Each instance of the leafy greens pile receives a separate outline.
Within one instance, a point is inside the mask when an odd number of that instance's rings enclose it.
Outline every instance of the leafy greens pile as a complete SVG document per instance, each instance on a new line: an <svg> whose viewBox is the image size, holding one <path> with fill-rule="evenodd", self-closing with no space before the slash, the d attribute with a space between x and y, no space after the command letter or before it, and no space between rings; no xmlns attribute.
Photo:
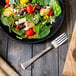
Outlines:
<svg viewBox="0 0 76 76"><path fill-rule="evenodd" d="M58 1L56 0L31 0L33 1L25 0L28 2L23 2L23 4L21 4L22 2L20 4L20 1L25 1L23 0L9 0L10 3L8 7L7 7L4 9L0 10L0 19L3 24L8 27L9 27L9 32L13 31L15 33L17 38L22 39L28 38L31 39L40 39L46 37L50 32L50 28L52 27L52 23L51 22L55 21L55 18L61 15L62 11L62 10ZM46 14L46 15L41 16L41 15L43 12L40 14L41 10L44 9L45 11L46 7L48 9L47 7L51 7L49 8L53 10L53 11L51 15L50 16ZM18 9L15 10L18 10L17 12L15 12L9 16L5 15L7 14L3 12L6 12L6 10L10 11L12 8L10 10L11 5L10 5L11 4ZM26 18L26 22L19 24L15 24L21 19L25 18L24 19ZM33 6L33 12L31 13L32 12L27 10L27 6L30 6L28 5L32 5ZM19 12L20 9L21 11L23 8L23 11L21 12ZM32 29L30 33L30 31L27 30ZM28 27L30 28L26 29L28 25ZM0 6L1 9L3 7L1 6ZM29 32L30 34L29 36L28 34ZM27 14L24 14L25 12ZM24 13L22 14L20 13ZM26 32L28 31L28 33ZM32 8L31 6L30 7Z"/></svg>

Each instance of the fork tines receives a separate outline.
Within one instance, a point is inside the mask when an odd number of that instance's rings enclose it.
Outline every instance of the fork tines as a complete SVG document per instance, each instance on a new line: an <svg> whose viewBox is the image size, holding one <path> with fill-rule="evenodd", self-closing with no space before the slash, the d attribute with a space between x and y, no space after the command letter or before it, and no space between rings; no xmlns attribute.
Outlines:
<svg viewBox="0 0 76 76"><path fill-rule="evenodd" d="M52 44L55 48L56 48L63 44L68 38L66 34L64 33L62 34L50 43Z"/></svg>

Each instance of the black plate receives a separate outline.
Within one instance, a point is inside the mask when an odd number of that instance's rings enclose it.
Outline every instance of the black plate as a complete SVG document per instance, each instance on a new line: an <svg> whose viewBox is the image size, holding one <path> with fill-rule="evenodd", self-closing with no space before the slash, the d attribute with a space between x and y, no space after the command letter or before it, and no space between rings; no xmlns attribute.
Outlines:
<svg viewBox="0 0 76 76"><path fill-rule="evenodd" d="M47 37L40 39L26 39L20 40L16 38L16 34L12 32L10 34L9 31L8 27L4 26L0 21L0 24L2 28L5 32L8 37L14 40L15 40L25 43L35 43L42 42L48 39L49 38L50 38L58 31L62 24L64 17L64 5L62 0L59 0L62 10L62 14L60 16L56 18L56 22L54 24L53 22L53 27L51 29L50 33ZM5 0L2 0L3 2L0 2L0 5L4 4L4 1Z"/></svg>

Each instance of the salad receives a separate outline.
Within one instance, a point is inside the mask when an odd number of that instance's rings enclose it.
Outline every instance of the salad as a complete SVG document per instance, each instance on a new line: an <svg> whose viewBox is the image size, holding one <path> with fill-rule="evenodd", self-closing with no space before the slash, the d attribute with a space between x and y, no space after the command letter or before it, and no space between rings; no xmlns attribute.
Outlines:
<svg viewBox="0 0 76 76"><path fill-rule="evenodd" d="M17 38L20 39L26 39L24 38L33 39L40 39L46 37L50 32L51 27L53 26L52 23L55 22L56 17L60 16L62 12L61 6L60 5L58 1L56 0L5 0L6 5L3 7L4 6L0 6L1 10L0 11L0 19L3 24L9 28L9 31L10 33L13 32L15 33Z"/></svg>

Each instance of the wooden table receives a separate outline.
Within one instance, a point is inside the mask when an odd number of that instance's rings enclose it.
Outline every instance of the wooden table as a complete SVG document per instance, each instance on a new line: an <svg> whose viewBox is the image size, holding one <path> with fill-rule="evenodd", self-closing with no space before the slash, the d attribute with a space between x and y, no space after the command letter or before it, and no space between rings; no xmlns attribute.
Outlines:
<svg viewBox="0 0 76 76"><path fill-rule="evenodd" d="M51 51L42 57L33 64L26 70L22 70L20 67L20 63L21 63L29 59L37 54L49 46L50 46L50 44L51 40L52 40L62 33L65 32L68 34L71 34L73 30L73 26L76 20L76 0L64 0L65 12L65 18L61 28L60 29L53 37L46 41L42 43L34 44L25 44L10 40L10 39L6 37L4 32L3 32L1 28L0 29L0 56L1 56L13 67L14 67L17 72L20 72L18 73L22 76L65 76L63 75L62 74L62 73L66 57L68 48L68 45L70 41L69 39L68 42L64 44L57 49L55 49Z"/></svg>

